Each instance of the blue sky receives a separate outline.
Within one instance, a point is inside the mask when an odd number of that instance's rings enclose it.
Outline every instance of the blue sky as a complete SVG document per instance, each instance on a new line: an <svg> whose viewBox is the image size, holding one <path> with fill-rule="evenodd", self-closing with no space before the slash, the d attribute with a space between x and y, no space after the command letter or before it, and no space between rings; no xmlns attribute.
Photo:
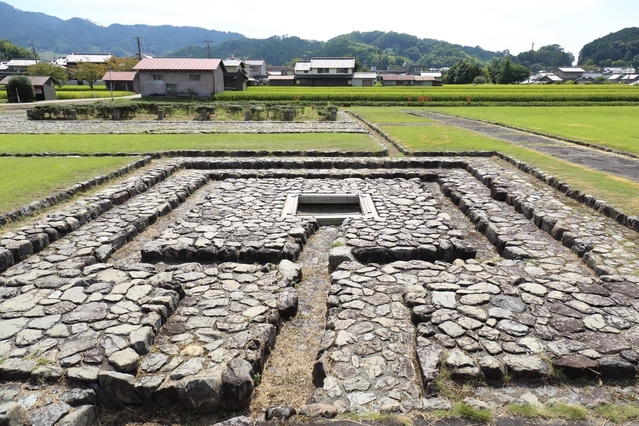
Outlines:
<svg viewBox="0 0 639 426"><path fill-rule="evenodd" d="M65 19L75 17L86 18L105 27L113 23L132 24L194 26L221 31L237 32L252 38L265 38L275 35L297 36L304 39L324 40L354 31L392 31L411 34L421 38L430 38L497 51L508 49L514 54L531 49L534 40L535 48L550 44L558 44L577 57L583 45L595 39L624 28L639 25L639 0L581 0L577 2L550 0L519 1L515 0L463 0L443 1L405 0L401 2L353 1L322 0L318 1L264 1L244 0L233 2L228 1L190 0L184 3L165 0L110 0L106 2L94 2L87 0L1 0L21 10L39 12Z"/></svg>

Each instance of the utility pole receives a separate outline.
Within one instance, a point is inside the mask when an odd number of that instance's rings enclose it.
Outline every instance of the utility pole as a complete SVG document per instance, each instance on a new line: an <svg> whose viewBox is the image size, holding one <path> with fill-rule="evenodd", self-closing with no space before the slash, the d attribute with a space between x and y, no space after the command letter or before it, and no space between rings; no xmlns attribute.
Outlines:
<svg viewBox="0 0 639 426"><path fill-rule="evenodd" d="M140 42L141 38L138 36L134 37L131 38L137 38L138 55L138 60L140 60L142 59L141 48Z"/></svg>
<svg viewBox="0 0 639 426"><path fill-rule="evenodd" d="M211 59L210 48L210 43L213 41L206 39L208 40L204 40L205 43L207 43L207 58Z"/></svg>
<svg viewBox="0 0 639 426"><path fill-rule="evenodd" d="M34 41L31 37L30 40L32 45L33 59L36 59L36 53L35 48Z"/></svg>

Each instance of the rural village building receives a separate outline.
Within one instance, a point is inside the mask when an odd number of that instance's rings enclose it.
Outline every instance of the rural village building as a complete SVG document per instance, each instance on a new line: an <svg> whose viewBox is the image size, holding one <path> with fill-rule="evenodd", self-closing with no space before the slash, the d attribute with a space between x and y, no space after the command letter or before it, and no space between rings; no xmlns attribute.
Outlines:
<svg viewBox="0 0 639 426"><path fill-rule="evenodd" d="M269 86L288 86L290 87L295 86L295 75L269 75L268 82Z"/></svg>
<svg viewBox="0 0 639 426"><path fill-rule="evenodd" d="M203 97L211 97L215 94L224 92L224 67L221 59L162 58L145 58L133 67L139 74L141 96L180 96L193 95Z"/></svg>
<svg viewBox="0 0 639 426"><path fill-rule="evenodd" d="M244 61L248 69L248 73L250 78L250 82L255 81L252 83L262 84L263 80L267 79L266 62L262 59L248 59Z"/></svg>
<svg viewBox="0 0 639 426"><path fill-rule="evenodd" d="M26 76L30 80L33 85L35 93L35 101L52 100L56 100L57 98L55 89L55 85L52 78L48 76ZM7 85L13 76L8 76L0 80L0 85ZM8 91L7 94L8 98L15 98L15 94L10 94Z"/></svg>
<svg viewBox="0 0 639 426"><path fill-rule="evenodd" d="M287 66L267 66L266 70L268 77L268 84L271 86L295 86L295 81L294 68Z"/></svg>
<svg viewBox="0 0 639 426"><path fill-rule="evenodd" d="M576 80L583 76L585 72L582 68L572 67L560 67L553 70L553 74L558 77L562 80Z"/></svg>
<svg viewBox="0 0 639 426"><path fill-rule="evenodd" d="M559 77L551 73L549 73L536 80L538 83L543 84L551 84L560 83L564 81Z"/></svg>
<svg viewBox="0 0 639 426"><path fill-rule="evenodd" d="M123 91L128 91L138 93L140 93L140 86L138 74L134 71L107 71L102 78L108 90Z"/></svg>
<svg viewBox="0 0 639 426"><path fill-rule="evenodd" d="M7 74L24 74L29 66L36 64L40 61L35 59L18 58L14 58L7 62L6 63L6 70L5 70Z"/></svg>
<svg viewBox="0 0 639 426"><path fill-rule="evenodd" d="M246 90L249 79L249 75L244 61L237 59L223 59L224 73L224 90L235 91L242 91Z"/></svg>
<svg viewBox="0 0 639 426"><path fill-rule="evenodd" d="M55 61L57 64L66 66L68 70L76 68L79 63L105 64L113 55L109 53L107 54L100 54L78 53L72 53L62 60Z"/></svg>
<svg viewBox="0 0 639 426"><path fill-rule="evenodd" d="M400 75L390 74L383 74L381 77L383 86L441 86L442 82L434 77L429 75L425 76L417 75L410 75L404 74Z"/></svg>
<svg viewBox="0 0 639 426"><path fill-rule="evenodd" d="M377 80L377 72L356 72L353 75L352 87L373 87Z"/></svg>
<svg viewBox="0 0 639 426"><path fill-rule="evenodd" d="M353 75L355 68L355 58L329 58L319 57L313 58L309 61L298 61L295 66L295 80L297 86L352 86Z"/></svg>

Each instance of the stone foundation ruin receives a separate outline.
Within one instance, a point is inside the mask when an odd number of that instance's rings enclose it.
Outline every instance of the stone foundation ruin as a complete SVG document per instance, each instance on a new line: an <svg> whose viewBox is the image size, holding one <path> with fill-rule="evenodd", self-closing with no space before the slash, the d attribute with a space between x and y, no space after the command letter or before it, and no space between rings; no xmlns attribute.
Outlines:
<svg viewBox="0 0 639 426"><path fill-rule="evenodd" d="M403 159L229 159L193 158L172 160L48 215L38 222L3 235L0 240L0 368L5 416L78 418L94 400L110 408L144 404L166 408L179 407L204 413L239 410L250 404L257 374L262 374L281 325L297 316L298 288L304 281L297 259L323 223L323 213L297 213L291 204L329 194L360 206L361 211L329 214L339 225L327 267L332 271L324 332L314 365L307 365L317 390L308 396L308 404L329 404L338 412L408 412L421 409L438 391L433 384L444 367L453 379L501 383L507 375L515 380L550 379L554 368L576 378L633 379L639 360L639 291L637 234L496 158L466 157ZM26 397L40 401L28 410L15 401ZM20 385L28 380L43 385L24 389Z"/></svg>

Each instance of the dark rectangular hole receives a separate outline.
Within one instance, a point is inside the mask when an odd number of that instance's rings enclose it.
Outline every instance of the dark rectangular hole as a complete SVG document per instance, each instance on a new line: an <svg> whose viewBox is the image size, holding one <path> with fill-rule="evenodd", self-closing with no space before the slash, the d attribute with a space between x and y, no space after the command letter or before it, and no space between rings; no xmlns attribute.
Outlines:
<svg viewBox="0 0 639 426"><path fill-rule="evenodd" d="M361 208L359 202L355 203L298 203L296 214L308 215L321 214L361 214Z"/></svg>

